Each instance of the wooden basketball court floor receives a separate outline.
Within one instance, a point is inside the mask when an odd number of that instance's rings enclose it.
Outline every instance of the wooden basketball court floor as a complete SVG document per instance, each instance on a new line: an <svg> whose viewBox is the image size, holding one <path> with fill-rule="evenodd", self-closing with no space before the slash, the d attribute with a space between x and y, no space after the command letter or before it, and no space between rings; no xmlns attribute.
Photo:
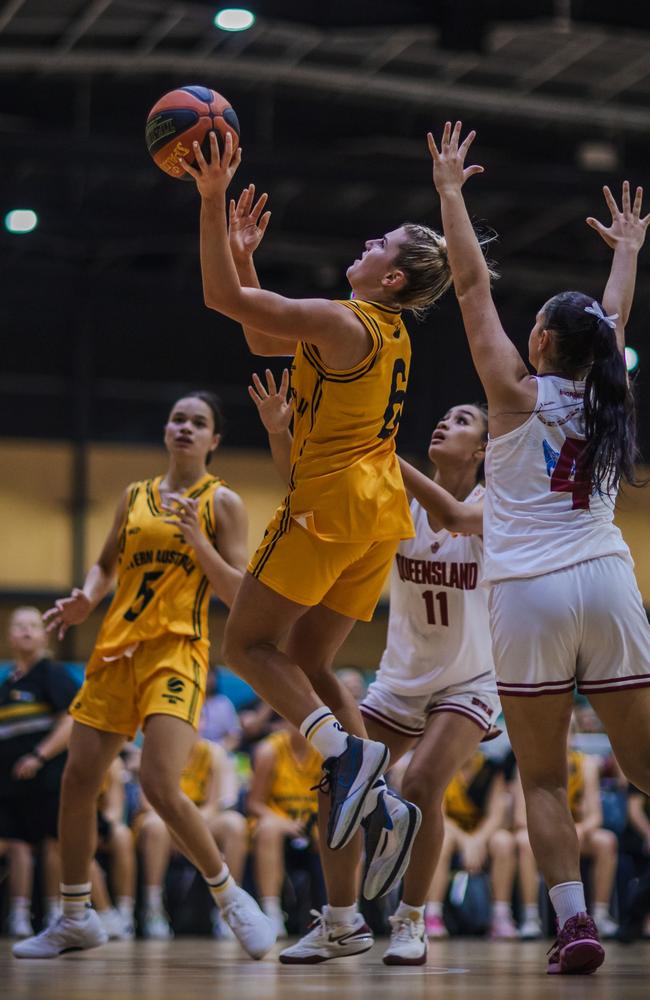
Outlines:
<svg viewBox="0 0 650 1000"><path fill-rule="evenodd" d="M552 977L545 975L545 952L550 942L491 942L475 939L459 939L431 944L427 966L411 968L386 967L380 959L387 942L380 939L368 954L312 966L284 967L274 959L278 946L261 963L246 959L236 943L214 942L206 938L180 938L171 942L116 942L86 953L72 953L54 960L16 960L11 954L11 941L0 940L0 997L4 1000L213 1000L308 1000L327 996L341 1000L552 1000L640 1000L649 996L650 944L627 946L608 944L606 964L594 975L586 977Z"/></svg>

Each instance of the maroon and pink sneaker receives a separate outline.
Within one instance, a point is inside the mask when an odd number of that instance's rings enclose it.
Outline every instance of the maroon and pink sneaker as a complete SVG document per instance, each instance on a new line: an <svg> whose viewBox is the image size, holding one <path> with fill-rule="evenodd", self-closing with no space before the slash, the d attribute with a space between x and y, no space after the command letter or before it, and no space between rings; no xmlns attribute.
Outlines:
<svg viewBox="0 0 650 1000"><path fill-rule="evenodd" d="M600 941L597 927L589 915L584 912L571 917L558 932L557 938L549 953L548 974L565 974L586 975L594 972L604 963L605 953Z"/></svg>

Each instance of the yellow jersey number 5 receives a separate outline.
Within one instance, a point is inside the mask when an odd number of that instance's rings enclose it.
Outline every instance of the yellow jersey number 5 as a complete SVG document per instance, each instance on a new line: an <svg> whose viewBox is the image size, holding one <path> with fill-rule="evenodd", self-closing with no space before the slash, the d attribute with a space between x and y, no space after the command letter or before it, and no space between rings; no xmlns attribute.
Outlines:
<svg viewBox="0 0 650 1000"><path fill-rule="evenodd" d="M154 596L154 590L151 585L163 575L163 571L151 571L144 573L142 581L133 604L125 613L123 617L130 622L135 621L150 602ZM141 603L138 608L137 604L141 598Z"/></svg>
<svg viewBox="0 0 650 1000"><path fill-rule="evenodd" d="M406 362L399 357L395 362L393 368L390 393L384 416L383 424L377 437L384 439L391 437L396 433L403 409L407 383L407 375Z"/></svg>

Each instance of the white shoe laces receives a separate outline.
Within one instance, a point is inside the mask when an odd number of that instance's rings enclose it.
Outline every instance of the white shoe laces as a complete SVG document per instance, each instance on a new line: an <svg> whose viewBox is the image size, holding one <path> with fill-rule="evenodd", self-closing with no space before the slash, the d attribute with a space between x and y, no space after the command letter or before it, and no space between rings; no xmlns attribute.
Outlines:
<svg viewBox="0 0 650 1000"><path fill-rule="evenodd" d="M409 918L404 916L389 916L389 922L392 928L391 937L391 945L396 944L405 944L418 937L418 924Z"/></svg>

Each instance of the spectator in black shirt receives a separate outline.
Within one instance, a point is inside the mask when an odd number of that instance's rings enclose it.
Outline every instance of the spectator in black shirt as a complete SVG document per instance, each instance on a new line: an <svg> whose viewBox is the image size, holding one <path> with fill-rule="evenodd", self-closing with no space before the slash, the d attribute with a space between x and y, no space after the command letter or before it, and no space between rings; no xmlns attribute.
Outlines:
<svg viewBox="0 0 650 1000"><path fill-rule="evenodd" d="M0 839L33 845L49 841L46 857L51 861L55 855L52 842L56 839L59 791L72 721L66 711L79 686L65 667L52 661L46 648L46 634L38 609L21 606L12 613L9 626L9 640L15 659L8 675L0 683ZM29 912L31 893L30 866L22 866L20 884L12 883L12 905L10 911L10 928L30 935ZM57 900L58 873L50 862L46 867L46 896Z"/></svg>

